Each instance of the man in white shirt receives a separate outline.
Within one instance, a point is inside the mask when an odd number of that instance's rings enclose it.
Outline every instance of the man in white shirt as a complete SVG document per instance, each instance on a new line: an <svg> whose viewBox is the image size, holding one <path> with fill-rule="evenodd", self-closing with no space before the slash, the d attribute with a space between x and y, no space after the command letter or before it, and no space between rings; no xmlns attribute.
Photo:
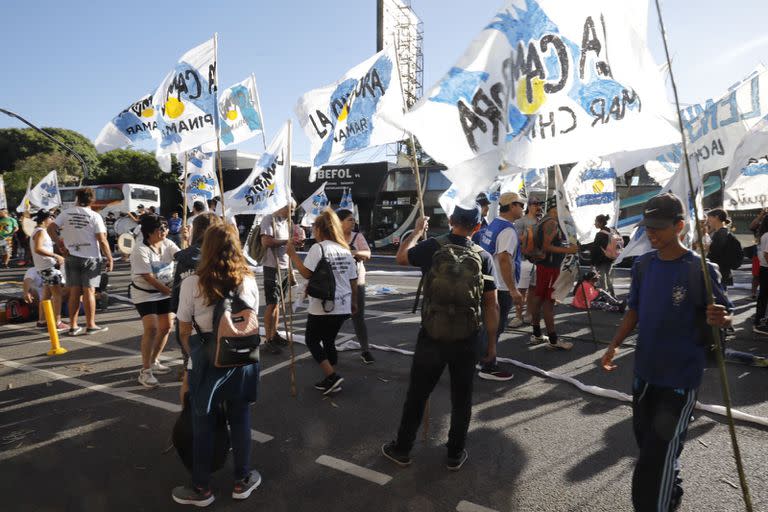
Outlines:
<svg viewBox="0 0 768 512"><path fill-rule="evenodd" d="M287 295L289 283L288 273L289 259L285 248L290 238L288 221L289 207L285 206L271 214L265 215L262 220L260 226L261 243L266 249L265 255L262 261L263 268L265 301L264 325L266 337L265 347L270 353L278 354L282 351L281 346L287 346L287 341L276 333L279 320L279 305L282 299ZM278 268L279 272L280 281L278 277Z"/></svg>
<svg viewBox="0 0 768 512"><path fill-rule="evenodd" d="M113 261L107 238L106 226L101 216L90 208L94 200L94 191L90 188L81 188L76 193L76 205L64 211L48 227L49 234L65 256L65 277L70 289L68 303L70 318L70 326L69 335L75 336L81 334L84 330L77 326L80 298L82 296L86 319L86 333L91 334L105 331L109 328L98 326L95 321L96 302L95 297L95 290L99 285L102 272L103 260L106 259L106 271L110 272L113 267Z"/></svg>

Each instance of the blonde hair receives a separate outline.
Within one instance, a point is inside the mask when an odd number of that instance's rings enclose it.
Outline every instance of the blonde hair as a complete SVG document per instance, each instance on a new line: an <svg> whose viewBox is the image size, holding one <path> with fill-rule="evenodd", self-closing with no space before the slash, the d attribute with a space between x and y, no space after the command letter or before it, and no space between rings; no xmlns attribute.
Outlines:
<svg viewBox="0 0 768 512"><path fill-rule="evenodd" d="M345 239L341 222L335 212L329 208L325 208L319 215L314 222L314 227L322 237L323 240L330 240L349 250L349 247Z"/></svg>
<svg viewBox="0 0 768 512"><path fill-rule="evenodd" d="M197 268L198 284L198 291L205 299L206 305L213 305L231 291L236 290L247 276L253 276L249 269L240 244L239 235L235 227L227 224L220 223L209 226L204 235L201 250L201 258Z"/></svg>

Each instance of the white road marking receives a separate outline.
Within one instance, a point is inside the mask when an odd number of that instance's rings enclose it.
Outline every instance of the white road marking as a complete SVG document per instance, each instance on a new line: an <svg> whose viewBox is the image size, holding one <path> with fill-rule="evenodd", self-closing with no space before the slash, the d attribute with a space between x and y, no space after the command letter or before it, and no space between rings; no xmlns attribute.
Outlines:
<svg viewBox="0 0 768 512"><path fill-rule="evenodd" d="M374 483L382 486L388 483L392 480L391 476L339 459L325 455L321 455L315 462L322 465Z"/></svg>
<svg viewBox="0 0 768 512"><path fill-rule="evenodd" d="M456 512L497 512L496 510L492 509L464 500L459 502L456 508Z"/></svg>
<svg viewBox="0 0 768 512"><path fill-rule="evenodd" d="M26 372L44 376L53 380L61 380L69 384L77 386L91 391L98 392L132 401L174 413L182 411L180 405L163 401L146 396L133 393L106 385L92 383L75 377L71 377L63 374L8 360L0 357L0 365ZM274 438L267 434L252 430L251 435L252 439L260 443L266 443Z"/></svg>
<svg viewBox="0 0 768 512"><path fill-rule="evenodd" d="M271 366L259 372L262 377L263 376L277 371L285 367L290 366L291 362L289 358L288 360L282 362ZM295 356L294 359L296 361L302 360L311 357L311 352L305 352L305 353Z"/></svg>
<svg viewBox="0 0 768 512"><path fill-rule="evenodd" d="M73 438L108 426L118 422L118 419L108 419L94 422L86 425L73 428L58 432L52 437L44 441L38 443L26 445L0 453L0 462L9 459L64 440Z"/></svg>

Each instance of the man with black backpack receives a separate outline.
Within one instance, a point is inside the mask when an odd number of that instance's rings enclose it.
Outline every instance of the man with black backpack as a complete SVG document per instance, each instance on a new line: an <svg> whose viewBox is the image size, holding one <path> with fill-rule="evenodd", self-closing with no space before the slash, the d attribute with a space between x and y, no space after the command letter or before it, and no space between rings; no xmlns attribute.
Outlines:
<svg viewBox="0 0 768 512"><path fill-rule="evenodd" d="M396 440L381 446L384 456L402 467L411 465L410 452L423 416L426 402L447 365L450 373L452 409L446 463L447 469L455 471L460 469L469 456L464 448L471 415L472 390L479 330L482 322L488 332L488 346L484 362L493 361L496 355L496 334L498 326L498 305L493 277L493 263L490 255L469 239L479 229L481 221L480 207L466 209L456 206L450 217L451 234L416 243L426 233L428 218L419 219L413 232L400 246L396 258L398 264L420 267L424 278L424 297L421 326L418 336L411 370L409 387Z"/></svg>
<svg viewBox="0 0 768 512"><path fill-rule="evenodd" d="M724 329L732 323L727 308L732 307L720 282L720 276L713 264L707 263L716 303L708 307L700 256L682 245L679 238L685 227L683 202L672 194L663 194L653 198L646 203L642 222L653 250L635 259L632 270L627 312L601 362L606 371L615 370L613 359L623 340L639 325L638 338L634 355L633 405L633 428L639 452L632 480L632 500L636 511L673 511L679 506L683 495L678 462L708 355L714 342L711 325Z"/></svg>
<svg viewBox="0 0 768 512"><path fill-rule="evenodd" d="M733 283L732 275L732 271L737 269L743 264L744 254L741 244L730 231L727 226L731 225L731 221L724 209L716 208L707 212L707 225L710 232L711 242L707 254L707 259L717 264L722 277L722 281L724 288Z"/></svg>

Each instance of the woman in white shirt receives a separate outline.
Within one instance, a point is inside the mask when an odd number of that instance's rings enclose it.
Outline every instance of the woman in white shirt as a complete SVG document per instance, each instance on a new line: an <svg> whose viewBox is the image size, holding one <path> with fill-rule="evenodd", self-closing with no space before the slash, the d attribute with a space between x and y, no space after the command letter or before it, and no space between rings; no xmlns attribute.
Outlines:
<svg viewBox="0 0 768 512"><path fill-rule="evenodd" d="M365 323L365 305L366 291L364 262L371 259L371 249L362 233L353 230L356 223L354 213L346 209L339 209L336 213L341 223L345 240L349 244L351 253L356 262L357 268L357 311L352 317L353 324L356 337L361 347L361 359L364 364L373 364L376 360L370 352L367 327Z"/></svg>
<svg viewBox="0 0 768 512"><path fill-rule="evenodd" d="M258 309L258 287L243 254L237 230L233 225L212 225L205 231L197 273L184 279L181 285L177 314L180 342L190 357L187 371L193 422L193 463L192 486L173 488L172 497L177 503L207 506L215 500L210 485L217 407L226 400L226 412L234 461L235 484L232 493L233 499L246 499L262 481L258 471L250 469L251 435L249 404L256 401L259 376L259 363L233 368L217 368L210 363L204 349L199 333L192 335L193 321L203 334L214 331L213 319L216 303L235 289L239 298L254 311Z"/></svg>
<svg viewBox="0 0 768 512"><path fill-rule="evenodd" d="M131 298L141 318L143 329L141 341L142 365L137 382L148 388L155 388L159 383L155 376L168 373L172 370L159 362L159 357L167 342L172 322L172 315L170 307L170 297L174 271L174 255L180 250L174 243L167 239L168 228L161 217L151 214L145 214L141 219L142 241L134 246L130 257L131 267L131 279L130 292Z"/></svg>
<svg viewBox="0 0 768 512"><path fill-rule="evenodd" d="M338 361L335 339L344 321L357 312L357 267L344 237L341 224L336 214L330 209L326 209L318 216L313 225L313 238L318 242L311 247L303 263L299 257L292 242L287 244L287 251L295 266L304 278L310 279L322 257L330 261L335 281L335 298L329 310L327 301L309 296L308 320L306 326L306 344L326 377L314 386L322 391L324 395L340 391L343 378L335 372L334 368Z"/></svg>
<svg viewBox="0 0 768 512"><path fill-rule="evenodd" d="M43 287L40 301L51 299L58 332L63 332L69 329L69 326L61 321L62 291L63 276L61 269L64 264L64 258L54 252L54 246L53 241L47 231L48 226L53 222L54 218L48 210L39 210L35 217L37 226L32 233L30 246L31 246L33 263L42 281ZM36 326L43 328L46 327L43 316L40 316Z"/></svg>

